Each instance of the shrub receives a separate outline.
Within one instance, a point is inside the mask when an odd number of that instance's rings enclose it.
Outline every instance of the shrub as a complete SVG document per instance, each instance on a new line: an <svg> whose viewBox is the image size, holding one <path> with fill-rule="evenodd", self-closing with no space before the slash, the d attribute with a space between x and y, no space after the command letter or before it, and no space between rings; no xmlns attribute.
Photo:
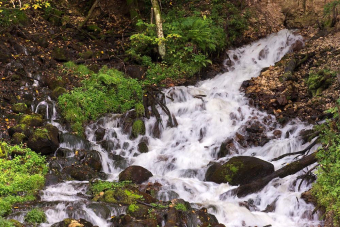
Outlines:
<svg viewBox="0 0 340 227"><path fill-rule="evenodd" d="M46 217L45 213L41 210L37 209L33 209L31 210L26 214L24 219L25 221L25 222L34 224L35 223L42 223L46 222Z"/></svg>
<svg viewBox="0 0 340 227"><path fill-rule="evenodd" d="M74 89L70 92L64 94L58 98L58 102L61 112L65 119L71 123L72 130L83 136L83 125L90 120L96 120L105 113L110 112L122 113L135 107L137 104L142 102L142 97L143 93L141 85L137 80L125 77L122 72L104 67L97 74L93 73L90 74L89 78L82 80L82 86ZM82 71L86 71L82 65Z"/></svg>

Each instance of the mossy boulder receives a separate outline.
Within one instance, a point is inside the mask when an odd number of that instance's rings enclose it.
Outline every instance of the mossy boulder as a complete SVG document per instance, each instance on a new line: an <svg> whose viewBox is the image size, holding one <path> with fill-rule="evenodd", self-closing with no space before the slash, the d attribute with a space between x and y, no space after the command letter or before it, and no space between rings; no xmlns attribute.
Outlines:
<svg viewBox="0 0 340 227"><path fill-rule="evenodd" d="M12 110L16 113L26 113L28 109L27 105L24 103L16 103L18 104L14 104L12 107Z"/></svg>
<svg viewBox="0 0 340 227"><path fill-rule="evenodd" d="M130 188L126 187L120 187L122 188L117 188L108 190L103 193L105 194L100 193L100 194L94 197L94 201L98 200L99 201L110 203L123 204L127 205L136 203L138 199L139 200L143 200L143 196L139 190L135 188L131 187Z"/></svg>
<svg viewBox="0 0 340 227"><path fill-rule="evenodd" d="M17 132L13 134L11 141L12 144L20 144L25 142L25 140L27 140L26 134Z"/></svg>
<svg viewBox="0 0 340 227"><path fill-rule="evenodd" d="M55 126L47 124L45 127L36 129L30 137L28 141L27 146L36 152L45 155L49 154L54 153L59 146L59 132L58 130Z"/></svg>
<svg viewBox="0 0 340 227"><path fill-rule="evenodd" d="M14 219L10 219L9 221L13 224L14 227L24 227L24 225L18 221Z"/></svg>
<svg viewBox="0 0 340 227"><path fill-rule="evenodd" d="M149 207L144 205L138 204L130 204L128 207L127 212L130 216L139 219L143 219L147 217L148 215Z"/></svg>
<svg viewBox="0 0 340 227"><path fill-rule="evenodd" d="M52 91L51 98L55 100L59 99L57 98L68 91L64 88L62 87L58 87L56 88Z"/></svg>
<svg viewBox="0 0 340 227"><path fill-rule="evenodd" d="M43 117L39 114L33 114L31 115L25 115L21 118L19 122L20 124L24 124L31 127L38 127L43 125L44 121L43 122Z"/></svg>
<svg viewBox="0 0 340 227"><path fill-rule="evenodd" d="M119 181L131 181L134 183L140 184L146 181L151 177L153 176L151 172L144 168L140 166L131 166L127 168L119 174Z"/></svg>
<svg viewBox="0 0 340 227"><path fill-rule="evenodd" d="M84 165L71 165L73 166L68 166L63 169L62 172L62 173L67 175L69 178L80 181L93 180L91 179L97 178L99 177L99 173L91 168L91 167Z"/></svg>
<svg viewBox="0 0 340 227"><path fill-rule="evenodd" d="M22 133L28 138L32 134L33 130L34 129L30 128L27 124L19 124L17 125L16 125L8 129L8 133L10 137L14 137L12 136L16 133Z"/></svg>
<svg viewBox="0 0 340 227"><path fill-rule="evenodd" d="M232 158L226 163L222 165L220 164L214 164L208 168L206 175L206 181L211 181L217 183L228 183L231 185L243 185L266 176L274 172L274 166L270 163L254 157L242 156L238 156Z"/></svg>
<svg viewBox="0 0 340 227"><path fill-rule="evenodd" d="M93 224L81 218L78 220L73 219L69 218L67 218L60 222L54 224L50 227L93 227Z"/></svg>
<svg viewBox="0 0 340 227"><path fill-rule="evenodd" d="M104 219L108 219L111 215L111 211L110 211L109 207L102 203L92 203L88 205L87 204L87 208L91 209L96 215Z"/></svg>
<svg viewBox="0 0 340 227"><path fill-rule="evenodd" d="M315 96L319 95L332 84L336 75L336 73L327 69L323 69L316 72L312 71L309 74L309 76L307 80L307 84L309 91L313 94L311 95Z"/></svg>
<svg viewBox="0 0 340 227"><path fill-rule="evenodd" d="M102 169L101 156L98 151L92 150L90 151L78 151L80 152L76 153L76 156L80 156L81 162L82 164L90 167L96 171L100 171Z"/></svg>
<svg viewBox="0 0 340 227"><path fill-rule="evenodd" d="M140 135L145 135L145 131L146 131L145 125L143 121L139 119L138 119L134 121L132 127L132 131L131 136L134 138L138 137Z"/></svg>
<svg viewBox="0 0 340 227"><path fill-rule="evenodd" d="M4 142L0 142L0 158L6 158L8 154L7 148L7 144Z"/></svg>
<svg viewBox="0 0 340 227"><path fill-rule="evenodd" d="M142 153L147 153L149 151L148 148L147 144L144 142L140 142L138 145L138 151Z"/></svg>

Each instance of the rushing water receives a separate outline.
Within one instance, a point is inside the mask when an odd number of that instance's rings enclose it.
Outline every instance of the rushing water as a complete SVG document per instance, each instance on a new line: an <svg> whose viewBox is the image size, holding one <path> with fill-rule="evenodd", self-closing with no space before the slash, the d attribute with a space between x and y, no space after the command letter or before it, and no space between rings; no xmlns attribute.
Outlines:
<svg viewBox="0 0 340 227"><path fill-rule="evenodd" d="M86 130L87 137L92 143L92 148L98 150L102 154L103 171L109 174L111 180L118 180L118 175L122 170L109 157L109 153L120 155L127 159L128 165L140 165L152 172L154 176L148 181L161 183L163 187L158 196L162 200L169 200L174 198L178 195L185 200L208 208L208 211L216 216L219 222L229 226L315 226L319 224L317 216L312 214L314 207L306 203L300 198L301 193L309 189L310 185L303 183L299 189L299 183L293 182L301 172L282 179L274 179L260 192L241 198L220 195L236 187L225 184L218 184L203 181L209 162L216 161L217 152L222 142L229 138L235 137L235 133L248 122L256 119L266 125L266 132L269 137L273 136L274 130L282 130L281 138L273 139L262 147L252 147L246 149L236 144L237 151L221 160L227 160L236 155L253 156L268 161L283 154L301 150L309 144L303 145L298 135L300 131L312 127L297 120L291 122L282 128L276 121L275 117L259 111L248 105L248 101L240 90L242 82L258 75L263 68L273 65L283 57L291 49L291 45L302 38L287 30L283 30L278 33L238 49L229 51L230 61L229 71L212 79L201 82L195 86L183 87L175 87L164 90L167 106L172 114L177 118L178 126L173 128L167 127L167 115L159 108L162 120L161 135L159 139L152 137L152 130L156 122L154 117L145 121L146 127L146 135L142 138L148 141L149 152L141 154L136 147L142 137L132 140L119 127L119 116L112 114L89 126ZM67 217L67 207L79 202L80 212L73 217L82 217L101 227L110 226L108 222L95 214L86 206L86 199L77 194L86 191L87 182L67 182L56 185L50 186L42 192L42 201L59 203L46 211L49 223L41 226L48 226ZM107 152L95 143L95 130L100 127L106 129L105 139L116 145L114 149ZM289 156L273 163L277 170L285 164L293 161L294 156ZM256 208L249 210L238 204L245 201L254 204ZM275 208L274 212L263 212L267 206L274 204ZM47 107L46 115L56 119L54 105L52 114ZM62 147L74 148L78 146L62 143ZM112 214L116 214L125 210L111 210ZM55 126L61 126L54 122Z"/></svg>

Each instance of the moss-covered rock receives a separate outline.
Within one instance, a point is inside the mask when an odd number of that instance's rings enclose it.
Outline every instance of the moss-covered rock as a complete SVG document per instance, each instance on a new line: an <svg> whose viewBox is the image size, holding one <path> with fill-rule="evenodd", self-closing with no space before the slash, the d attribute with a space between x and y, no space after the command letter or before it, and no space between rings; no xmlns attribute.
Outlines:
<svg viewBox="0 0 340 227"><path fill-rule="evenodd" d="M316 72L312 71L309 74L309 76L307 80L307 84L308 88L314 97L321 94L323 90L327 89L332 83L333 82L336 75L336 73L330 70L324 69Z"/></svg>
<svg viewBox="0 0 340 227"><path fill-rule="evenodd" d="M130 205L128 204L133 204L137 202L137 200L144 198L136 188L127 188L123 187L125 188L118 188L110 190L105 191L104 194L97 200L109 203L116 203Z"/></svg>
<svg viewBox="0 0 340 227"><path fill-rule="evenodd" d="M27 105L24 103L16 103L18 104L14 104L12 107L12 110L16 113L26 113L28 109Z"/></svg>
<svg viewBox="0 0 340 227"><path fill-rule="evenodd" d="M138 137L140 135L145 135L145 131L146 131L145 125L143 121L139 119L138 119L134 121L132 127L132 132L131 136L134 138Z"/></svg>
<svg viewBox="0 0 340 227"><path fill-rule="evenodd" d="M43 125L43 117L39 114L34 114L30 115L25 115L21 118L19 122L20 124L24 124L28 126L34 127L38 127Z"/></svg>
<svg viewBox="0 0 340 227"><path fill-rule="evenodd" d="M28 141L27 146L33 150L34 151L45 155L53 153L59 146L59 137L58 130L55 126L47 124L45 127L36 129L30 137Z"/></svg>
<svg viewBox="0 0 340 227"><path fill-rule="evenodd" d="M29 137L32 133L33 132L32 128L31 128L26 124L20 124L16 125L8 129L8 133L11 138L15 133L22 133L27 137Z"/></svg>
<svg viewBox="0 0 340 227"><path fill-rule="evenodd" d="M147 153L149 151L148 148L147 144L144 142L140 142L138 145L138 151L142 153Z"/></svg>
<svg viewBox="0 0 340 227"><path fill-rule="evenodd" d="M131 166L127 168L119 174L119 181L131 181L134 183L140 184L146 181L151 177L153 176L151 172L144 168L140 166Z"/></svg>
<svg viewBox="0 0 340 227"><path fill-rule="evenodd" d="M24 143L27 138L25 134L23 133L22 133L16 132L18 133L14 133L11 140L12 144L19 144Z"/></svg>
<svg viewBox="0 0 340 227"><path fill-rule="evenodd" d="M81 58L85 60L92 58L94 53L92 52L94 51L89 50L88 51L81 53L79 53L80 58Z"/></svg>
<svg viewBox="0 0 340 227"><path fill-rule="evenodd" d="M59 99L57 98L68 91L64 88L62 87L58 87L56 88L52 91L51 98L55 100Z"/></svg>
<svg viewBox="0 0 340 227"><path fill-rule="evenodd" d="M217 183L228 183L232 185L241 185L246 184L263 177L268 175L274 172L274 166L270 163L254 157L241 156L231 158L227 163L221 165L217 164L213 165L207 170L206 177L206 181L211 181Z"/></svg>
<svg viewBox="0 0 340 227"><path fill-rule="evenodd" d="M135 218L139 219L146 218L148 215L149 207L144 205L138 204L130 204L128 207L127 212L129 215Z"/></svg>

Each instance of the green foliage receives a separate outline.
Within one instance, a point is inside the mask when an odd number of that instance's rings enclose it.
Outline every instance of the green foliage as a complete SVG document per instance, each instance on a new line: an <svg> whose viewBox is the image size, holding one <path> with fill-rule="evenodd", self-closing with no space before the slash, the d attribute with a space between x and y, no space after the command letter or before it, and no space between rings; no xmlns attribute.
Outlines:
<svg viewBox="0 0 340 227"><path fill-rule="evenodd" d="M328 69L321 69L323 70L315 71L310 71L309 76L307 79L307 84L308 88L311 92L313 96L321 94L322 91L327 88L331 85L333 81L335 76L336 76L336 72L332 71Z"/></svg>
<svg viewBox="0 0 340 227"><path fill-rule="evenodd" d="M105 191L109 189L123 188L124 187L131 184L131 181L114 182L104 181L96 181L90 185L90 191L94 194L96 194L100 192Z"/></svg>
<svg viewBox="0 0 340 227"><path fill-rule="evenodd" d="M336 0L331 2L330 2L326 4L325 3L324 10L324 14L326 15L330 15L333 9L340 5L340 0Z"/></svg>
<svg viewBox="0 0 340 227"><path fill-rule="evenodd" d="M1 217L0 218L0 226L3 227L15 227L15 226L12 222L5 219Z"/></svg>
<svg viewBox="0 0 340 227"><path fill-rule="evenodd" d="M21 202L30 201L35 199L34 194L40 189L44 186L44 176L47 172L47 168L45 158L27 148L23 148L18 145L14 146L10 146L3 142L1 142L1 150L5 150L6 154L6 157L13 151L19 152L23 154L23 156L17 156L10 160L4 158L0 158L0 216L7 214L11 211L11 207L14 203ZM24 195L18 196L19 193Z"/></svg>
<svg viewBox="0 0 340 227"><path fill-rule="evenodd" d="M135 105L135 109L137 117L141 117L143 116L145 111L144 106L142 103L138 103Z"/></svg>
<svg viewBox="0 0 340 227"><path fill-rule="evenodd" d="M0 12L0 27L8 27L14 25L21 24L27 22L28 19L24 11L22 11L18 9L5 9L1 11ZM1 8L1 4L0 6Z"/></svg>
<svg viewBox="0 0 340 227"><path fill-rule="evenodd" d="M183 212L187 211L187 209L185 205L186 204L178 203L174 206L175 209L181 211L185 211Z"/></svg>
<svg viewBox="0 0 340 227"><path fill-rule="evenodd" d="M59 106L62 114L66 120L70 122L73 131L81 135L83 134L83 124L91 120L95 120L107 112L111 112L122 113L135 107L137 104L142 102L142 97L143 93L141 85L137 80L125 77L122 72L104 67L96 74L86 70L83 65L82 67L77 66L77 70L73 73L79 73L79 68L83 73L83 75L89 73L89 78L84 79L82 82L82 86L74 89L70 92L62 95L58 99ZM68 62L67 68L74 70L74 66Z"/></svg>
<svg viewBox="0 0 340 227"><path fill-rule="evenodd" d="M25 222L34 224L35 223L42 223L46 222L46 217L45 213L41 210L37 209L33 209L29 211L25 216Z"/></svg>
<svg viewBox="0 0 340 227"><path fill-rule="evenodd" d="M136 212L139 208L140 207L136 204L131 204L128 206L128 210L131 214L132 213Z"/></svg>
<svg viewBox="0 0 340 227"><path fill-rule="evenodd" d="M321 132L320 136L320 140L323 146L318 150L317 157L320 165L317 172L317 182L313 185L312 192L316 197L319 205L325 207L327 212L333 212L335 216L334 220L337 227L340 222L340 171L339 173L340 165L340 126L338 120L327 120L326 123L316 127L316 129ZM339 116L337 107L335 107L328 111L334 114L334 118L338 119ZM339 98L337 106L338 104L339 106L340 100Z"/></svg>

